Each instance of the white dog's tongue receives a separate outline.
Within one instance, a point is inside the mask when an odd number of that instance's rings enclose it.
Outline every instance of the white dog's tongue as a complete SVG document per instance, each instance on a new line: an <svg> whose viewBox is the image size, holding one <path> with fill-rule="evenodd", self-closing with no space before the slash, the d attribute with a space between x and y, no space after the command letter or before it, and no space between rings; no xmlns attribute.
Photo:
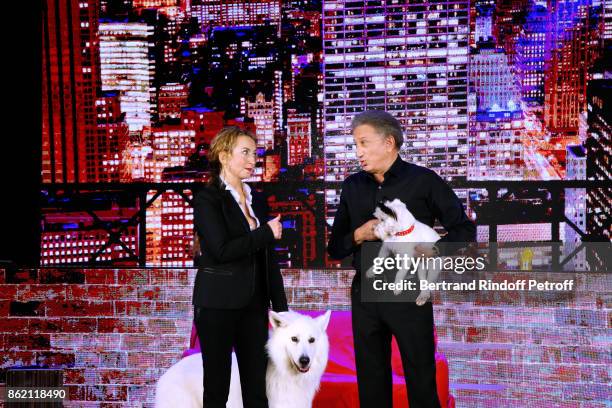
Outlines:
<svg viewBox="0 0 612 408"><path fill-rule="evenodd" d="M299 372L303 373L307 373L309 371L310 367L306 368L302 368L297 364L294 362L294 365Z"/></svg>

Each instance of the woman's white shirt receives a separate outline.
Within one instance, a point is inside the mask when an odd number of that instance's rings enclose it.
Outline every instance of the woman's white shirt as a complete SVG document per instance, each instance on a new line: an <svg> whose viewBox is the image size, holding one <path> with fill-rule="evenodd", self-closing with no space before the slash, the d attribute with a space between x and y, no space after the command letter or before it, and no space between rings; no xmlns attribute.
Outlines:
<svg viewBox="0 0 612 408"><path fill-rule="evenodd" d="M252 227L249 222L250 229L252 230L260 226L260 220L256 217L252 208L252 198L251 189L249 185L241 181L243 189L245 196L246 206L249 214L256 222L256 227ZM243 213L248 221L247 215L244 208L240 203L240 195L230 184L226 182L222 176L220 176L221 181L225 184L227 190L229 190L233 197L235 199Z"/></svg>

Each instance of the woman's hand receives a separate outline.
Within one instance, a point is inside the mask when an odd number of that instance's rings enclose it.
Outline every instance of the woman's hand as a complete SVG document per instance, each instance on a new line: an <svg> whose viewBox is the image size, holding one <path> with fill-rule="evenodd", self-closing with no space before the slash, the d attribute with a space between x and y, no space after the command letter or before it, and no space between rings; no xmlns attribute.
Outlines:
<svg viewBox="0 0 612 408"><path fill-rule="evenodd" d="M267 223L270 227L273 233L275 239L280 239L282 235L282 224L280 221L280 214L275 217L275 218L271 220Z"/></svg>

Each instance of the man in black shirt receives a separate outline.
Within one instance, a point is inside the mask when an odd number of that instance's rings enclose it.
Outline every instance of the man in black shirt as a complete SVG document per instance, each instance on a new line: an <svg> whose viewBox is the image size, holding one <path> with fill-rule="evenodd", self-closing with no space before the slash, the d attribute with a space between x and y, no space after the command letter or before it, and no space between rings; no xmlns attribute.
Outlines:
<svg viewBox="0 0 612 408"><path fill-rule="evenodd" d="M460 201L451 188L432 170L403 161L398 154L403 141L402 129L398 121L385 111L368 111L358 115L353 119L351 127L356 146L357 157L363 170L348 177L343 183L339 206L335 217L328 248L329 255L335 259L342 259L352 254L356 273L351 287L352 321L360 406L366 408L392 407L391 336L395 336L400 350L408 391L409 404L411 408L430 407L440 407L436 389L433 323L433 309L431 301L420 307L412 302L363 302L360 297L361 289L361 244L365 241L375 241L374 228L378 222L372 215L378 201L384 198L392 200L397 198L404 202L416 219L432 227L437 218L448 233L437 242L473 242L476 238L476 226L467 217ZM431 250L417 246L417 250L427 257L436 254Z"/></svg>

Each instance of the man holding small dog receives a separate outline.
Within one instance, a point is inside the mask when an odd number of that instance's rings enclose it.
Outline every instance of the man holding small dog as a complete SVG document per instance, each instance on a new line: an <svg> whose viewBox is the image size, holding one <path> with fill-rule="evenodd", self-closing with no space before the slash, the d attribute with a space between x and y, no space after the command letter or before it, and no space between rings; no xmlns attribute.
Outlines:
<svg viewBox="0 0 612 408"><path fill-rule="evenodd" d="M360 297L361 285L361 243L378 239L373 232L378 221L373 216L375 205L384 197L391 199L397 198L404 202L416 219L432 227L437 218L448 233L437 242L473 242L476 238L476 226L468 218L459 199L450 187L434 171L402 160L398 155L404 139L400 123L386 111L366 111L354 117L351 126L358 160L363 170L348 177L343 183L339 206L334 221L328 247L328 254L335 259L341 259L353 254L353 265L357 272L353 280L351 291L353 333L360 406L364 408L392 407L391 339L394 335L398 343L405 374L410 408L440 407L436 386L433 308L430 301L419 307L414 302L362 302ZM430 249L416 247L417 251L428 257L436 253Z"/></svg>

